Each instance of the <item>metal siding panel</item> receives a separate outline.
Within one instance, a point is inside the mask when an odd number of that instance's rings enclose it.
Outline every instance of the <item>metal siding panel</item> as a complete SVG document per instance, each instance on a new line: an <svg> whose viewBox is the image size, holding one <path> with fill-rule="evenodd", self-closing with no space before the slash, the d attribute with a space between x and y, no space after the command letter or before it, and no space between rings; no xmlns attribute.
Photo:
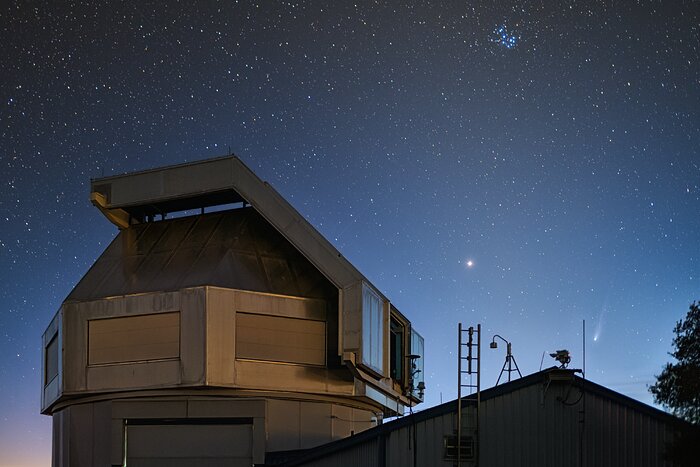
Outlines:
<svg viewBox="0 0 700 467"><path fill-rule="evenodd" d="M111 429L110 444L111 444L109 453L110 463L106 465L122 465L123 463L125 429L124 420L120 418L113 418L110 423Z"/></svg>
<svg viewBox="0 0 700 467"><path fill-rule="evenodd" d="M547 458L546 455L547 451L546 444L548 437L546 421L546 412L544 409L543 393L541 391L538 395L537 408L536 412L537 424L538 429L536 433L536 440L535 444L536 448L536 458L539 459L542 465L546 465Z"/></svg>
<svg viewBox="0 0 700 467"><path fill-rule="evenodd" d="M601 463L597 465L602 467L611 466L612 449L613 425L612 419L614 406L609 399L603 398L599 398L601 402L601 410L600 414L601 418L599 424L596 429L600 432L600 437ZM585 435L585 426L584 428L584 437Z"/></svg>
<svg viewBox="0 0 700 467"><path fill-rule="evenodd" d="M524 418L523 407L524 391L519 390L511 392L507 402L507 407L506 409L510 419L506 421L506 432L507 440L513 440L511 449L504 449L509 451L510 461L510 465L517 466L522 463L522 447L526 441L524 437L516 435L520 432L526 432L525 428L528 421Z"/></svg>
<svg viewBox="0 0 700 467"><path fill-rule="evenodd" d="M187 418L248 418L265 417L265 401L245 398L234 399L211 398L213 399L191 399L187 401Z"/></svg>
<svg viewBox="0 0 700 467"><path fill-rule="evenodd" d="M588 411L586 419L586 466L631 466L638 467L667 465L661 458L666 434L669 428L664 421L612 400L588 394Z"/></svg>
<svg viewBox="0 0 700 467"><path fill-rule="evenodd" d="M548 465L552 467L555 465L565 465L561 463L563 461L561 439L565 436L567 427L564 426L560 410L556 410L558 405L555 397L561 397L561 394L557 394L555 391L561 388L550 386L552 392L549 399L548 398L547 410L554 422L554 426L549 435L550 440L549 444L552 455L549 461Z"/></svg>
<svg viewBox="0 0 700 467"><path fill-rule="evenodd" d="M441 441L443 434L441 421L442 421L441 417L437 417L425 420L424 424L425 436L425 443L421 443L425 450L424 465L431 465L429 464L437 465L443 454L438 450L439 442Z"/></svg>
<svg viewBox="0 0 700 467"><path fill-rule="evenodd" d="M415 458L418 460L417 465L429 465L433 461L429 457L428 453L429 453L430 440L427 436L428 433L427 428L428 421L423 421L413 425L412 429L415 430L415 438L416 442L411 445L412 449L415 450Z"/></svg>
<svg viewBox="0 0 700 467"><path fill-rule="evenodd" d="M52 467L71 467L69 455L70 451L69 445L70 441L70 408L66 408L52 414L52 421Z"/></svg>
<svg viewBox="0 0 700 467"><path fill-rule="evenodd" d="M112 419L129 419L150 418L154 419L175 418L187 418L187 401L181 401L160 400L156 401L137 401L122 400L112 402Z"/></svg>
<svg viewBox="0 0 700 467"><path fill-rule="evenodd" d="M652 441L656 439L656 430L657 426L654 420L647 416L647 438L645 441L646 447L645 447L648 460L647 465L651 467L656 464L654 456L655 452L655 447Z"/></svg>
<svg viewBox="0 0 700 467"><path fill-rule="evenodd" d="M428 419L423 423L424 429L424 435L425 443L420 444L425 449L424 454L424 460L422 465L426 465L435 464L441 458L441 454L436 447L440 444L438 442L442 437L443 433L441 425L441 420L440 416L435 418Z"/></svg>
<svg viewBox="0 0 700 467"><path fill-rule="evenodd" d="M540 428L539 409L539 392L535 392L533 388L528 388L525 392L527 396L525 406L525 416L528 423L527 437L523 454L523 459L538 459L538 436Z"/></svg>
<svg viewBox="0 0 700 467"><path fill-rule="evenodd" d="M235 310L239 312L276 316L282 316L292 318L297 318L321 321L325 321L327 317L326 300L274 295L238 290L236 293L236 301Z"/></svg>
<svg viewBox="0 0 700 467"><path fill-rule="evenodd" d="M490 417L493 417L494 421L494 427L496 438L500 437L503 432L504 425L503 402L501 398L496 398L493 400ZM494 454L495 466L502 467L506 467L505 453L503 449L495 449Z"/></svg>
<svg viewBox="0 0 700 467"><path fill-rule="evenodd" d="M300 403L296 401L287 401L271 399L267 401L267 430L268 436L267 451L281 451L299 449L301 448L300 432Z"/></svg>
<svg viewBox="0 0 700 467"><path fill-rule="evenodd" d="M385 438L386 450L386 465L389 467L393 466L395 463L395 458L398 452L396 445L398 441L396 431L393 431L386 434Z"/></svg>
<svg viewBox="0 0 700 467"><path fill-rule="evenodd" d="M235 372L235 333L231 332L235 327L235 309L237 294L233 291L214 288L206 288L206 343L206 380L208 385L229 386L234 384Z"/></svg>
<svg viewBox="0 0 700 467"><path fill-rule="evenodd" d="M632 455L629 462L630 466L635 466L635 467L639 465L639 450L640 446L639 437L639 426L640 428L639 414L634 411L630 410L631 427L632 445Z"/></svg>
<svg viewBox="0 0 700 467"><path fill-rule="evenodd" d="M331 393L337 395L349 396L353 395L353 382L336 376L337 372L319 367L247 360L236 360L236 386L243 387L290 391L299 391L308 393L325 394Z"/></svg>
<svg viewBox="0 0 700 467"><path fill-rule="evenodd" d="M92 365L153 360L179 357L180 351L180 313L161 313L127 317L92 320L88 321L88 364Z"/></svg>
<svg viewBox="0 0 700 467"><path fill-rule="evenodd" d="M112 436L112 423L111 414L112 412L111 401L93 403L93 433L92 456L93 466L103 466L110 465Z"/></svg>
<svg viewBox="0 0 700 467"><path fill-rule="evenodd" d="M184 198L203 193L231 189L232 159L223 158L189 164L122 175L93 180L90 189L95 190L98 186L109 185L110 191L108 202L108 207L124 207L134 205L147 205L174 199Z"/></svg>
<svg viewBox="0 0 700 467"><path fill-rule="evenodd" d="M181 291L180 295L181 313L181 384L206 384L206 288L195 288Z"/></svg>
<svg viewBox="0 0 700 467"><path fill-rule="evenodd" d="M339 452L332 453L324 457L302 464L305 467L381 467L379 463L379 459L377 454L379 450L376 437L360 444Z"/></svg>
<svg viewBox="0 0 700 467"><path fill-rule="evenodd" d="M620 460L619 447L621 442L621 438L620 434L621 430L620 421L620 407L616 404L611 404L610 419L610 428L611 432L609 440L611 445L610 450L609 462L611 466L616 466L621 465Z"/></svg>
<svg viewBox="0 0 700 467"><path fill-rule="evenodd" d="M351 435L353 428L353 410L349 407L338 405L333 405L331 412L331 427L332 433L331 435L333 440L344 438Z"/></svg>
<svg viewBox="0 0 700 467"><path fill-rule="evenodd" d="M93 431L93 408L92 404L82 404L73 406L68 408L69 416L68 448L71 467L90 467L94 465L92 457Z"/></svg>
<svg viewBox="0 0 700 467"><path fill-rule="evenodd" d="M314 447L331 441L331 408L330 404L326 404L306 402L300 402L300 419L301 447L302 449Z"/></svg>
<svg viewBox="0 0 700 467"><path fill-rule="evenodd" d="M494 417L491 409L493 401L491 400L482 401L480 420L481 443L478 447L481 451L481 460L483 465L491 465L495 466L495 461L490 454L494 451L492 446L493 442L497 438L494 432L493 423ZM456 429L456 421L452 424Z"/></svg>
<svg viewBox="0 0 700 467"><path fill-rule="evenodd" d="M245 313L239 312L236 319L236 358L316 365L325 366L326 346L326 322L294 318Z"/></svg>
<svg viewBox="0 0 700 467"><path fill-rule="evenodd" d="M387 467L398 467L406 465L407 459L404 458L408 447L407 440L401 429L389 433L388 437L387 460Z"/></svg>
<svg viewBox="0 0 700 467"><path fill-rule="evenodd" d="M85 338L86 333L85 326L83 319L83 311L77 306L70 304L63 304L62 318L63 336L62 371L58 378L62 380L63 386L62 391L67 392L86 390L85 362L87 361L87 352Z"/></svg>
<svg viewBox="0 0 700 467"><path fill-rule="evenodd" d="M373 416L371 412L365 410L357 409L353 408L353 419L356 432L364 431L375 426L377 422L373 421Z"/></svg>
<svg viewBox="0 0 700 467"><path fill-rule="evenodd" d="M650 428L649 418L645 415L641 415L640 420L640 454L642 457L640 466L641 465L644 467L650 466L650 452L649 448Z"/></svg>

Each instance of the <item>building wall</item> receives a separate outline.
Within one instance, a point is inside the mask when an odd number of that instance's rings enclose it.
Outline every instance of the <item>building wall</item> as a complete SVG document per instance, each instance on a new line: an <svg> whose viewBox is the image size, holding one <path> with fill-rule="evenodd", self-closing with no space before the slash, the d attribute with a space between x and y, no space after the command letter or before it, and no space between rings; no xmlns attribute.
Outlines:
<svg viewBox="0 0 700 467"><path fill-rule="evenodd" d="M338 404L323 403L276 399L270 399L267 403L267 417L268 429L267 452L284 451L311 448L340 439L376 426L376 418L372 412Z"/></svg>
<svg viewBox="0 0 700 467"><path fill-rule="evenodd" d="M481 421L481 464L492 466L526 466L536 462L541 466L582 465L594 467L617 466L642 467L671 465L662 460L666 443L671 441L674 429L664 420L594 392L581 393L581 379L576 380L553 382L549 385L531 385L482 402Z"/></svg>
<svg viewBox="0 0 700 467"><path fill-rule="evenodd" d="M354 397L358 395L353 376L347 368L329 362L328 354L337 352L337 329L328 317L327 304L324 300L284 296L210 287L198 287L174 292L152 293L82 302L69 302L64 305L44 335L44 384L42 410L46 411L64 397L130 390L177 388L202 386ZM244 332L245 346L237 350L236 331ZM58 373L55 377L48 374L55 366ZM246 331L243 324L252 322L253 327ZM238 321L239 314L247 319Z"/></svg>
<svg viewBox="0 0 700 467"><path fill-rule="evenodd" d="M331 454L325 457L303 464L304 466L313 467L323 467L327 466L342 467L383 467L380 450L384 441L375 438L345 450Z"/></svg>
<svg viewBox="0 0 700 467"><path fill-rule="evenodd" d="M210 287L198 287L175 292L152 293L83 302L66 303L45 334L45 381L43 409L54 416L54 466L123 465L124 459L131 458L131 464L148 463L159 466L158 455L191 456L182 462L216 466L227 460L243 466L250 458L263 463L265 452L310 448L358 433L375 425L378 407L357 397L354 376L345 368L328 368L324 346L328 341L326 320L328 311L324 300L283 296ZM187 434L191 426L191 448L172 448L144 449L153 437L176 440ZM225 433L237 433L247 439L250 431L252 442L224 442ZM238 317L254 318L252 329L239 329ZM237 331L245 332L246 352L238 352ZM282 346L276 353L258 352L255 346ZM269 325L269 320L294 320L294 326ZM310 346L313 361L289 362L289 358L305 359ZM212 444L210 461L203 460L209 437ZM138 440L128 448L127 438Z"/></svg>
<svg viewBox="0 0 700 467"><path fill-rule="evenodd" d="M455 433L456 421L456 412L423 419L401 419L362 434L363 440L357 443L350 443L345 447L340 447L304 461L291 462L290 465L309 467L353 466L374 467L402 467L421 466L450 467L454 465L454 460L445 458L445 437ZM385 429L392 423L401 425L392 430Z"/></svg>
<svg viewBox="0 0 700 467"><path fill-rule="evenodd" d="M454 465L452 460L445 460L444 438L455 433L456 423L456 414L450 413L409 424L387 434L385 438L386 446L386 466L440 466L445 467Z"/></svg>
<svg viewBox="0 0 700 467"><path fill-rule="evenodd" d="M226 456L235 466L249 457L256 463L264 463L265 452L311 448L375 426L374 413L327 402L296 401L281 399L236 399L217 397L175 395L171 392L146 397L74 404L55 411L53 415L53 467L68 467L122 466L128 456L141 457L144 450L135 445L147 446L149 439L160 437L176 440L186 435L188 441L175 446L163 443L148 449L146 454L152 457L150 465L158 465L158 457L178 457L189 459L190 465L221 465ZM229 431L235 435L229 442L217 443L217 439L225 436ZM208 453L209 461L203 460L208 442L212 445ZM241 442L241 434L250 433L245 442Z"/></svg>
<svg viewBox="0 0 700 467"><path fill-rule="evenodd" d="M544 372L542 382L511 389L482 400L480 415L480 454L479 465L491 467L560 467L565 466L608 467L670 467L671 463L664 459L665 446L673 439L675 422L671 417L617 394L585 390L586 383L577 378L548 381ZM456 411L438 411L432 416L400 419L363 434L360 442L308 455L307 459L288 463L294 466L311 466L362 465L382 467L453 466L455 460L446 458L446 439L456 433ZM464 407L462 436L474 434L475 410L472 404ZM476 466L476 459L463 458L461 466Z"/></svg>

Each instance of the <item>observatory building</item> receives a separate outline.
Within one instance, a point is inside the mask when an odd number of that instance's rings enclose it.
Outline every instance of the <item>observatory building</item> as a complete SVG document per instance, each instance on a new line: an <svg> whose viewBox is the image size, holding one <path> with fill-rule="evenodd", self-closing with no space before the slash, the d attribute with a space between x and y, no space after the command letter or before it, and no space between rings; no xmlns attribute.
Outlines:
<svg viewBox="0 0 700 467"><path fill-rule="evenodd" d="M268 184L262 181L234 156L92 180L90 200L120 231L64 301L43 335L42 413L53 417L53 466L248 466L264 463L270 453L313 448L366 430L423 400L423 340L402 313Z"/></svg>

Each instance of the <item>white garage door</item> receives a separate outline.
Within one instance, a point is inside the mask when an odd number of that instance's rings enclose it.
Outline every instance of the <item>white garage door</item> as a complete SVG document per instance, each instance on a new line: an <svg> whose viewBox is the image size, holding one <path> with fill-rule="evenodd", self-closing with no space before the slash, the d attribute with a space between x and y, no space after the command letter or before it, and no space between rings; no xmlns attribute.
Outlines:
<svg viewBox="0 0 700 467"><path fill-rule="evenodd" d="M127 424L127 467L252 467L252 424L187 424L169 423L167 424Z"/></svg>

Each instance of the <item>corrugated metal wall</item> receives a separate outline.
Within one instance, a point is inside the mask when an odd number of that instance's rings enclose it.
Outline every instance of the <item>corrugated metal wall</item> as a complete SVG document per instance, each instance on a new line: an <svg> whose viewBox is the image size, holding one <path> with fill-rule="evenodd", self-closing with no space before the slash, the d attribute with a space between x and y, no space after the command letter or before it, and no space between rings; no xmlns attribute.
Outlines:
<svg viewBox="0 0 700 467"><path fill-rule="evenodd" d="M345 450L333 453L329 455L305 464L303 466L314 467L328 466L341 467L382 467L380 460L380 444L376 438L373 438L357 445L351 447Z"/></svg>
<svg viewBox="0 0 700 467"><path fill-rule="evenodd" d="M539 466L545 467L578 466L579 421L578 406L566 406L555 398L562 398L561 388L552 386L544 393L544 386L532 385L482 402L481 421L481 464L491 466L514 466L527 465L536 460ZM579 397L578 391L573 397Z"/></svg>
<svg viewBox="0 0 700 467"><path fill-rule="evenodd" d="M369 467L447 466L453 466L453 461L444 461L444 434L454 434L456 413L449 413L441 416L434 417L411 424L386 433L380 433L376 436L352 446L302 464L311 467L331 466L352 467L358 466ZM469 465L464 462L463 466Z"/></svg>
<svg viewBox="0 0 700 467"><path fill-rule="evenodd" d="M587 466L636 466L640 467L655 466L671 466L670 462L663 461L663 453L666 444L671 442L673 438L673 431L671 427L657 418L600 396L588 394L586 402L586 420L584 452Z"/></svg>
<svg viewBox="0 0 700 467"><path fill-rule="evenodd" d="M673 430L664 420L588 391L584 397L579 386L580 382L566 382L552 383L545 392L545 386L533 385L484 401L482 405L481 464L491 466L525 466L537 462L537 466L644 467L671 465L663 460L663 450L666 442L671 441Z"/></svg>
<svg viewBox="0 0 700 467"><path fill-rule="evenodd" d="M520 466L557 467L670 467L671 463L663 459L664 446L674 438L671 420L641 406L624 401L622 397L608 397L604 394L586 391L584 398L580 379L565 381L554 381L550 384L532 384L483 400L481 410L481 442L480 465L490 467L516 467ZM379 467L452 466L455 462L445 460L444 444L446 436L454 435L456 426L456 412L450 412L434 416L409 425L402 423L396 429L386 432L386 426L377 428L378 436L341 451L332 453L308 463L294 465L315 466L375 466ZM467 461L461 465L469 467L475 465Z"/></svg>
<svg viewBox="0 0 700 467"><path fill-rule="evenodd" d="M444 437L453 434L456 428L456 412L427 419L392 432L388 435L387 458L386 466L451 466L453 462L444 460ZM415 430L415 443L413 434Z"/></svg>

